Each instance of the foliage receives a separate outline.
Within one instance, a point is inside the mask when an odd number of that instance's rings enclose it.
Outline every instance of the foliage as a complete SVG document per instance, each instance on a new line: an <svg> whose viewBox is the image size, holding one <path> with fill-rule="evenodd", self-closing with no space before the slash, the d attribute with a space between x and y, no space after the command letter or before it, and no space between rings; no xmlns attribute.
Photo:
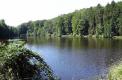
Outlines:
<svg viewBox="0 0 122 80"><path fill-rule="evenodd" d="M17 30L16 28L12 27L11 27L7 25L6 24L4 20L0 20L0 38L9 38L14 37L18 35Z"/></svg>
<svg viewBox="0 0 122 80"><path fill-rule="evenodd" d="M97 37L102 36L107 37L105 38L110 38L114 36L121 36L122 34L122 3L121 1L116 3L117 2L112 1L111 4L109 3L104 7L99 4L95 7L86 8L79 10L75 10L77 11L67 14L61 15L52 19L48 20L44 20L30 21L26 23L24 23L18 26L19 36L48 36L55 36L68 35L72 35L76 36L78 35L82 36L87 35L96 35ZM8 34L2 32L6 31L6 32L8 31L8 27L4 24L4 21L1 21L0 24L0 35L6 36ZM13 33L14 33L17 31L12 29Z"/></svg>
<svg viewBox="0 0 122 80"><path fill-rule="evenodd" d="M0 64L1 62L0 67L0 79L3 80L56 80L56 78L53 74L52 70L50 68L43 60L40 56L35 53L31 52L33 51L28 50L23 47L24 43L24 42L16 40L14 41L10 41L5 43L1 43L0 48Z"/></svg>
<svg viewBox="0 0 122 80"><path fill-rule="evenodd" d="M114 65L110 68L109 75L108 76L109 80L122 80L122 66L121 61L119 64L115 65Z"/></svg>

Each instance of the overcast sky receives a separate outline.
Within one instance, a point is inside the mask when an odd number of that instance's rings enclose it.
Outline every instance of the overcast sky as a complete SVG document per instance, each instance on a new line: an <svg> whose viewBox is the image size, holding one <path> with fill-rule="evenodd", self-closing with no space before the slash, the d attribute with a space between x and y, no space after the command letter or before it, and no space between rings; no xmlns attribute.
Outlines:
<svg viewBox="0 0 122 80"><path fill-rule="evenodd" d="M83 8L87 8L92 6L96 6L99 2L102 5L106 5L109 1L109 3L113 0L0 0L0 19L4 19L7 24L12 26L16 26L24 22L26 22L30 20L35 20L50 19L59 15L67 13L72 12L75 10L81 9ZM122 1L122 0L114 0L115 2L120 1Z"/></svg>

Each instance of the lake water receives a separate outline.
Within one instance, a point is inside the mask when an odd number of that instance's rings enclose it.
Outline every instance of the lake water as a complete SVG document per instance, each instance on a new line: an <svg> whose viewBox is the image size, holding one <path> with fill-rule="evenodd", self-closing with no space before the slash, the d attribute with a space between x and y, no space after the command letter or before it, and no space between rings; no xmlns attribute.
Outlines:
<svg viewBox="0 0 122 80"><path fill-rule="evenodd" d="M58 76L63 80L95 80L99 77L100 78L105 78L102 80L105 80L106 75L110 66L113 64L117 63L122 57L122 40L105 39L101 39L83 38L85 39L77 38L28 38L27 41L27 45L26 43L25 47L33 51L38 53L47 63L52 69L54 73Z"/></svg>

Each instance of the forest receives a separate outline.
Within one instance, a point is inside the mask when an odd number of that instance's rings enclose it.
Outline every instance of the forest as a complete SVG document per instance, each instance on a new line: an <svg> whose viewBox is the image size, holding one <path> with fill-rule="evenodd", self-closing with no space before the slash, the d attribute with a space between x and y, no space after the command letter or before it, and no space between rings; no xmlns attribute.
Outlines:
<svg viewBox="0 0 122 80"><path fill-rule="evenodd" d="M17 28L10 26L7 25L4 20L0 20L0 38L10 38L14 37L18 35L18 31Z"/></svg>
<svg viewBox="0 0 122 80"><path fill-rule="evenodd" d="M60 37L63 35L80 36L90 36L94 35L97 37L111 38L114 36L122 36L122 1L115 3L117 2L112 1L109 5L109 2L106 6L102 6L99 4L95 7L86 8L79 10L77 10L73 12L68 14L64 14L54 18L53 19L45 20L30 21L26 23L23 23L17 26L17 28L14 28L6 25L3 19L2 21L1 19L0 24L0 37L4 37L3 38L6 36L10 37L15 36L19 36L23 35L28 36L56 36Z"/></svg>

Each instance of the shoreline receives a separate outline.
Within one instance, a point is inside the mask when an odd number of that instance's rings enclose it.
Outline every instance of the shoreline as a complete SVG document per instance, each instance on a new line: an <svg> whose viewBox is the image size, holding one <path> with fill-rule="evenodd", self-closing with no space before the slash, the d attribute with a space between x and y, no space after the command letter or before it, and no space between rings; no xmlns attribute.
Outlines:
<svg viewBox="0 0 122 80"><path fill-rule="evenodd" d="M39 37L53 38L92 38L105 39L122 39L122 36L117 36L109 37L105 37L102 35L97 36L95 35L74 35L76 36L72 35L63 35L59 36L49 35L51 36L47 35L48 36L26 36L30 38L36 37L34 38Z"/></svg>

